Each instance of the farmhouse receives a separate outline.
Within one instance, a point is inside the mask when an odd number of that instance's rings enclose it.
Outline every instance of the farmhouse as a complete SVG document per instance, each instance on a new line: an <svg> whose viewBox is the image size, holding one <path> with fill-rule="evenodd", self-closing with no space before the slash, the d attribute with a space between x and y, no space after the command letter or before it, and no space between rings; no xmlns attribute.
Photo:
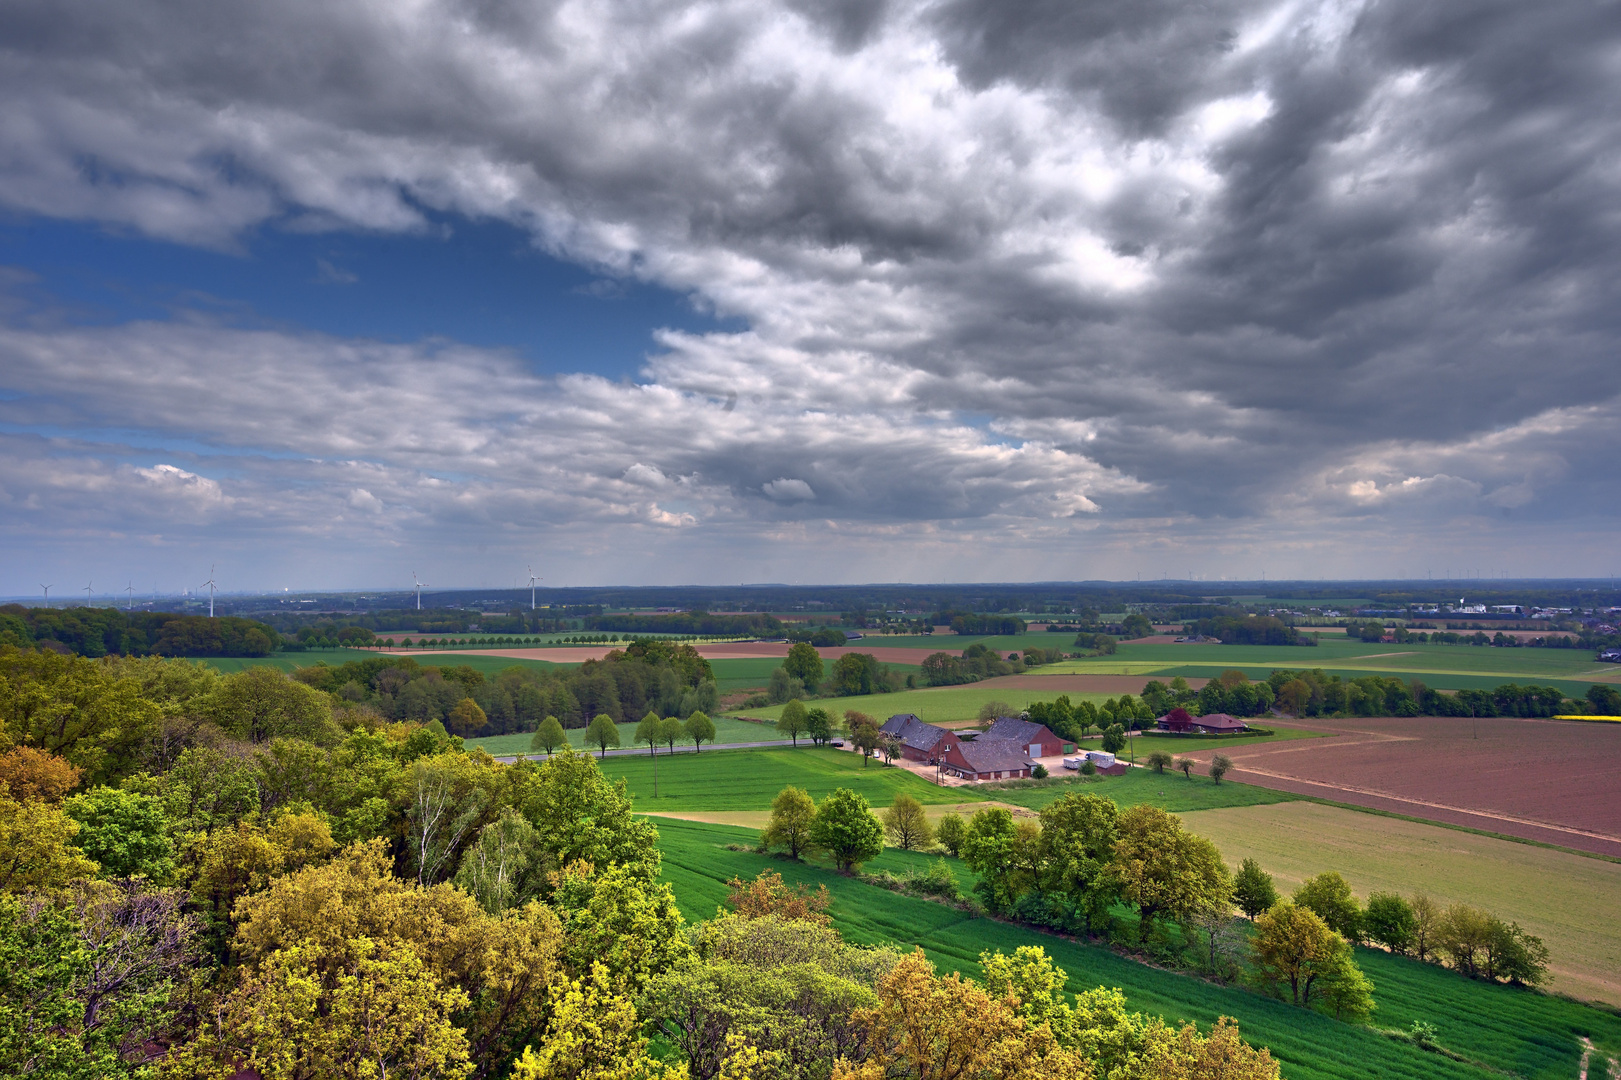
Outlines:
<svg viewBox="0 0 1621 1080"><path fill-rule="evenodd" d="M944 751L939 763L941 770L972 781L1026 778L1032 775L1033 763L1026 754L1028 747L1022 747L1009 740L987 740L983 737L973 741L952 740L950 748Z"/></svg>
<svg viewBox="0 0 1621 1080"><path fill-rule="evenodd" d="M1059 756L1064 752L1064 741L1043 725L1012 717L1000 717L975 741L980 744L996 741L1012 743L1032 758Z"/></svg>
<svg viewBox="0 0 1621 1080"><path fill-rule="evenodd" d="M891 717L881 728L882 733L899 740L901 758L935 765L943 753L958 741L954 733L947 729L926 723L914 714L898 714Z"/></svg>
<svg viewBox="0 0 1621 1080"><path fill-rule="evenodd" d="M1244 721L1224 713L1214 713L1196 717L1192 716L1182 709L1174 709L1169 713L1156 719L1156 730L1171 733L1199 733L1222 734L1241 732L1247 730L1248 726Z"/></svg>

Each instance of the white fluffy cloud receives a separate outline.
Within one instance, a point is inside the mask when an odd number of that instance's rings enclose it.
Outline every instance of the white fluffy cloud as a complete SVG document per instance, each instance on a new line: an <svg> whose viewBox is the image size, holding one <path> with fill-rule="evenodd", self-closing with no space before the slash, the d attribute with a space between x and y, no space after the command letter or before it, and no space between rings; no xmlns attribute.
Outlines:
<svg viewBox="0 0 1621 1080"><path fill-rule="evenodd" d="M222 542L431 544L447 553L568 536L582 559L688 543L669 577L725 576L760 537L796 559L837 542L853 562L830 577L1129 575L1139 554L1177 548L1216 561L1273 541L1298 552L1301 573L1371 571L1356 532L1427 544L1463 526L1513 545L1529 521L1567 520L1538 572L1577 571L1616 506L1618 239L1612 33L1580 2L1474 10L1258 0L1078 7L1019 0L774 5L728 0L263 4L23 0L0 11L0 203L13 213L90 220L184 243L232 249L257 228L422 231L429 211L511 221L554 254L690 292L747 331L662 335L639 385L579 374L543 380L503 353L444 343L388 345L195 320L88 328L22 315L0 327L0 413L19 456L0 469L0 498L18 545L57 533L175 540L165 520ZM1026 552L1017 570L981 569L1000 550ZM919 562L888 562L898 536ZM107 497L122 484L146 502Z"/></svg>

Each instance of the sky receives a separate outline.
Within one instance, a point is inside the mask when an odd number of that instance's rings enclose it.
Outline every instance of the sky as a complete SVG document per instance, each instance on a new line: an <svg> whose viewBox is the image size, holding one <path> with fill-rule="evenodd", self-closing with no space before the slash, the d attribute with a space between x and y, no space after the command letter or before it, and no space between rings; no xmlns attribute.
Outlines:
<svg viewBox="0 0 1621 1080"><path fill-rule="evenodd" d="M1612 0L1464 5L1246 0L1080 4L1058 0L524 0L296 0L270 5L227 0L13 0L0 8L0 595L181 591L214 576L226 591L505 585L536 575L553 585L1278 577L1608 576L1621 567L1621 6Z"/></svg>

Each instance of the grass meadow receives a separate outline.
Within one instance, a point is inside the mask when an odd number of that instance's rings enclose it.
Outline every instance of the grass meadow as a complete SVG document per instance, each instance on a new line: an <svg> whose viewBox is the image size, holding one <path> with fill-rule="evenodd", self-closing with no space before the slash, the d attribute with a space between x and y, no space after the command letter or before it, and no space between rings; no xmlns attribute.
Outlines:
<svg viewBox="0 0 1621 1080"><path fill-rule="evenodd" d="M1157 644L1122 642L1114 655L1065 661L1038 669L1044 674L1131 674L1170 680L1173 676L1210 677L1232 667L1254 679L1265 678L1275 668L1320 668L1345 678L1380 675L1419 680L1437 689L1488 689L1505 682L1531 682L1554 686L1579 697L1596 677L1615 672L1596 663L1588 650L1432 645L1373 644L1324 638L1316 648L1206 644Z"/></svg>
<svg viewBox="0 0 1621 1080"><path fill-rule="evenodd" d="M1231 865L1252 856L1275 877L1281 891L1290 891L1306 878L1329 869L1342 873L1362 899L1373 891L1392 891L1407 895L1422 889L1444 903L1464 902L1490 910L1525 927L1549 945L1555 990L1621 1005L1621 924L1595 914L1621 906L1621 864L1569 852L1306 801L1287 804L1202 810L1184 815L1185 826L1215 843Z"/></svg>
<svg viewBox="0 0 1621 1080"><path fill-rule="evenodd" d="M1611 1054L1621 1052L1621 1016L1554 996L1471 982L1441 969L1361 949L1359 959L1376 985L1377 1025L1403 1028L1420 1018L1439 1027L1441 1045L1481 1063L1477 1066L1419 1050L1368 1028L1342 1023L1253 992L1138 963L1101 946L1034 931L867 885L820 866L726 849L727 844L751 845L757 835L751 830L662 819L658 821L664 875L688 919L710 918L726 897L725 880L775 869L791 883L826 884L834 896L833 923L851 941L922 948L940 969L978 975L978 953L1040 944L1067 973L1072 993L1100 985L1121 988L1131 1009L1208 1026L1223 1014L1236 1019L1246 1039L1271 1049L1289 1080L1481 1080L1504 1073L1534 1080L1568 1080L1575 1075L1583 1034ZM889 852L867 868L895 870L928 864L929 858ZM951 862L961 882L968 883L959 863Z"/></svg>

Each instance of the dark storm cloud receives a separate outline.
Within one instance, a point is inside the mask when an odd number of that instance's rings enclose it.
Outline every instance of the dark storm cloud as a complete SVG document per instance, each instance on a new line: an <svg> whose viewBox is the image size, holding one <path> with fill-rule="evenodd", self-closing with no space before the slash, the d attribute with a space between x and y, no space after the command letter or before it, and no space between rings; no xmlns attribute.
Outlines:
<svg viewBox="0 0 1621 1080"><path fill-rule="evenodd" d="M0 200L16 211L96 220L190 243L230 247L258 228L423 229L422 209L515 221L553 252L686 290L752 326L746 334L667 335L642 387L530 380L499 355L409 349L405 362L437 400L430 438L394 430L402 389L350 394L372 362L370 344L209 329L211 347L262 350L290 380L331 391L276 417L214 427L167 406L162 389L208 371L207 345L183 326L10 337L9 411L69 426L106 423L95 401L54 394L52 376L125 351L148 358L109 401L144 402L134 424L153 432L334 462L328 500L355 516L380 505L493 520L629 521L678 529L740 523L953 523L1060 552L1101 527L1123 539L1175 528L1217 540L1268 524L1317 528L1324 541L1393 522L1500 527L1506 516L1613 520L1621 374L1618 357L1621 123L1614 105L1621 7L1613 3L1438 5L1292 3L849 2L776 8L748 3L99 4L69 0L0 10ZM513 417L545 415L549 443L480 410L478 380L503 384ZM421 486L439 446L464 486ZM350 459L381 471L370 485L335 477ZM223 507L275 498L222 484ZM318 406L341 399L347 421L333 426ZM157 477L194 501L199 485Z"/></svg>

